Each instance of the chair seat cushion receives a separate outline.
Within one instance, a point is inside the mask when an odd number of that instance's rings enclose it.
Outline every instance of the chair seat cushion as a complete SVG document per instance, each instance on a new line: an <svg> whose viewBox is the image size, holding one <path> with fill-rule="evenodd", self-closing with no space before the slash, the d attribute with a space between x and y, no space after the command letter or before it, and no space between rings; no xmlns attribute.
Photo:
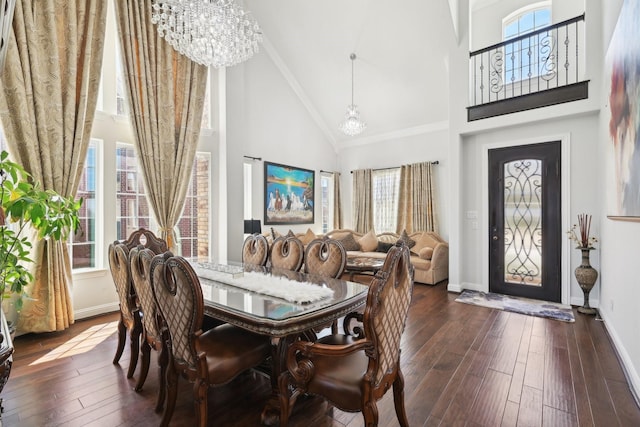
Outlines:
<svg viewBox="0 0 640 427"><path fill-rule="evenodd" d="M312 394L317 394L325 397L336 405L338 408L349 411L357 411L361 410L362 402L362 388L363 377L366 372L368 364L368 359L363 350L341 358L315 355L313 361L315 368L315 374L308 386L307 391Z"/></svg>
<svg viewBox="0 0 640 427"><path fill-rule="evenodd" d="M228 382L240 373L257 365L263 360L270 355L270 343L268 337L255 334L240 328L228 324L224 324L208 331L201 335L198 341L200 351L205 351L209 370L209 378L212 384L223 384Z"/></svg>

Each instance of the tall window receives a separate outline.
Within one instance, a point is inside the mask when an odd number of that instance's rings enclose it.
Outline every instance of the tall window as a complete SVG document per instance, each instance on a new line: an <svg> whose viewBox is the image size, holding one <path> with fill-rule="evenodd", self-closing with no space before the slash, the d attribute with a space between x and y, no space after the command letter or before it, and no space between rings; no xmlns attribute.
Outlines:
<svg viewBox="0 0 640 427"><path fill-rule="evenodd" d="M253 219L252 208L252 197L253 193L252 188L252 170L253 168L251 163L245 162L243 166L243 206L243 215L245 220Z"/></svg>
<svg viewBox="0 0 640 427"><path fill-rule="evenodd" d="M522 39L506 45L504 61L505 67L505 82L508 83L538 76L541 72L540 68L546 59L541 52L541 48L547 38L544 33L537 36ZM523 8L506 17L503 21L503 40L506 41L535 31L551 24L551 7L550 2L541 2Z"/></svg>
<svg viewBox="0 0 640 427"><path fill-rule="evenodd" d="M177 226L181 245L182 256L196 260L208 261L209 257L209 205L210 159L210 153L196 153L191 179L185 200L184 209Z"/></svg>
<svg viewBox="0 0 640 427"><path fill-rule="evenodd" d="M372 175L373 209L374 211L374 228L377 233L386 232L395 232L397 224L398 203L399 199L400 168L391 168L389 169L373 170Z"/></svg>
<svg viewBox="0 0 640 427"><path fill-rule="evenodd" d="M117 232L117 240L125 240L134 231L142 227L151 230L155 232L158 227L153 215L150 215L150 209L147 200L142 176L138 168L138 163L134 147L128 144L118 144L116 155L116 177L117 183L116 194L117 214L116 212Z"/></svg>
<svg viewBox="0 0 640 427"><path fill-rule="evenodd" d="M80 227L75 235L69 237L69 252L73 269L96 267L96 233L97 201L96 193L98 168L100 157L98 154L98 147L102 141L92 138L87 152L85 164L76 195L76 198L82 198L83 202L78 214L80 222Z"/></svg>
<svg viewBox="0 0 640 427"><path fill-rule="evenodd" d="M326 233L331 230L333 222L334 190L333 192L334 182L333 174L321 172L320 178L321 192L321 211L322 229L322 233Z"/></svg>
<svg viewBox="0 0 640 427"><path fill-rule="evenodd" d="M209 256L209 227L210 157L209 153L196 153L192 174L185 201L183 212L178 222L176 230L180 243L179 250L181 255L187 258L207 260ZM141 170L140 172L134 146L126 144L118 144L116 156L116 164L117 193L116 197L117 209L117 239L123 240L138 228L143 227L155 232L158 227L147 200Z"/></svg>

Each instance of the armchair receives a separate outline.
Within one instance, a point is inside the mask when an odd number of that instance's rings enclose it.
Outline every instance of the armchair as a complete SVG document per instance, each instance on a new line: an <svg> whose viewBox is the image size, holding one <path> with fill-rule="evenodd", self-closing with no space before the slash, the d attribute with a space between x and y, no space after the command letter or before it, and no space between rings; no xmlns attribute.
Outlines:
<svg viewBox="0 0 640 427"><path fill-rule="evenodd" d="M309 393L323 396L341 410L352 412L362 412L366 427L378 426L378 413L376 403L392 385L396 414L401 426L408 427L404 403L404 381L400 366L400 341L404 329L413 289L413 268L410 262L409 251L404 243L398 243L388 252L384 265L371 282L365 310L362 316L363 326L358 337L328 336L316 342L295 341L289 349L287 356L287 368L278 379L281 405L280 426L286 427L295 400L302 394Z"/></svg>

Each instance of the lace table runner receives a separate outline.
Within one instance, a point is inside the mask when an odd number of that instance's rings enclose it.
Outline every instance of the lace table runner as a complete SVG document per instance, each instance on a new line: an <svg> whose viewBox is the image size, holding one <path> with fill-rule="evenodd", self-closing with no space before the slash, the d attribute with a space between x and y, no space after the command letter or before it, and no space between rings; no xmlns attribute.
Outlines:
<svg viewBox="0 0 640 427"><path fill-rule="evenodd" d="M199 277L241 288L246 290L283 299L287 301L299 304L306 304L322 300L333 296L334 291L330 288L325 287L307 282L300 282L283 277L270 275L256 272L245 272L241 275L236 271L221 271L229 268L222 269L216 266L210 266L203 264L194 264L194 270Z"/></svg>

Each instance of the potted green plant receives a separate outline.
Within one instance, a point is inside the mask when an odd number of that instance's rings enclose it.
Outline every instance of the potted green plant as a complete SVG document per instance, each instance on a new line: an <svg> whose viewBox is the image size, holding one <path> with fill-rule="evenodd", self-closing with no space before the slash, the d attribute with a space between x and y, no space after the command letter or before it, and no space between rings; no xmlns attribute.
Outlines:
<svg viewBox="0 0 640 427"><path fill-rule="evenodd" d="M38 239L65 240L70 232L77 231L79 224L78 211L82 203L82 199L78 200L63 197L51 190L42 190L38 183L34 183L29 174L18 164L10 160L7 152L3 150L0 154L0 295L3 301L8 298L15 298L15 309L19 312L22 306L23 298L28 298L24 288L34 279L28 267L32 261L30 257L31 241L33 234L28 232L30 229L36 231ZM0 314L3 326L0 330L0 392L9 374L5 371L5 362L13 351L10 345L10 340L5 336L7 331L4 311L0 309Z"/></svg>

